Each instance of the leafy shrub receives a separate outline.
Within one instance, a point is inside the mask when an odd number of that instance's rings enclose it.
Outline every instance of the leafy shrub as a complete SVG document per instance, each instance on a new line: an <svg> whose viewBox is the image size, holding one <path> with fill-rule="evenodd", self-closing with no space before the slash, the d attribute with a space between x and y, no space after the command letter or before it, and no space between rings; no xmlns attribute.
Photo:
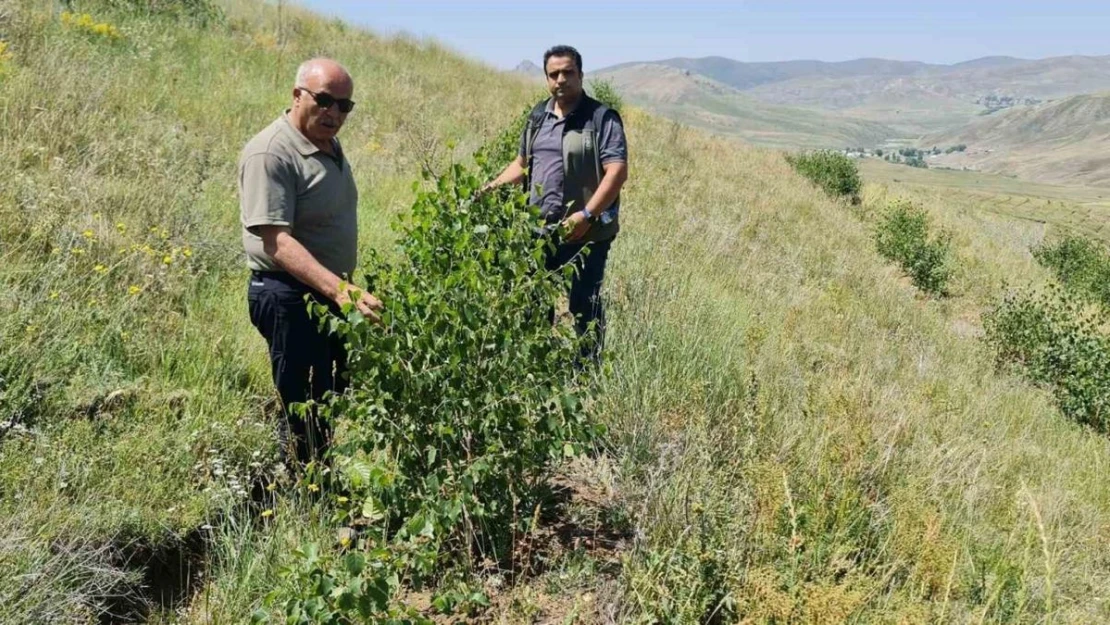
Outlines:
<svg viewBox="0 0 1110 625"><path fill-rule="evenodd" d="M388 621L400 625L431 623L411 610L394 605L392 599L399 586L398 572L394 569L395 563L387 550L355 551L340 556L322 550L315 544L309 544L294 550L294 563L283 571L288 586L271 594L271 602L279 603L286 616L286 623L292 624L337 625L351 623ZM253 615L252 622L268 622L269 614L261 608Z"/></svg>
<svg viewBox="0 0 1110 625"><path fill-rule="evenodd" d="M311 563L303 556L286 579L294 590L277 592L269 602L291 618L311 606L332 610L313 595L295 595L306 574L314 580L353 580L392 595L402 580L413 586L436 585L441 589L432 603L441 611L455 611L483 603L485 595L471 590L466 580L480 559L512 566L514 538L523 534L535 517L554 462L577 453L597 433L583 406L578 367L578 340L569 326L552 326L550 312L566 288L572 267L549 273L543 266L548 238L535 235L540 219L519 188L480 195L476 193L500 163L489 160L517 142L511 128L477 156L481 174L456 163L440 176L426 172L432 187L418 191L411 213L394 224L401 234L401 259L390 261L371 255L365 281L385 305L381 326L374 325L348 306L345 318L329 317L323 305L313 310L348 346L350 389L320 410L338 426L330 460L335 522L363 529L351 549L373 555L379 566L343 573L344 562ZM378 602L366 608L377 618L400 610L395 604Z"/></svg>
<svg viewBox="0 0 1110 625"><path fill-rule="evenodd" d="M931 238L928 214L924 210L906 201L896 201L880 217L875 229L875 239L878 252L886 258L898 262L919 289L935 295L943 295L951 272L950 235L943 232Z"/></svg>
<svg viewBox="0 0 1110 625"><path fill-rule="evenodd" d="M1016 367L1035 382L1051 386L1060 409L1066 416L1104 432L1110 431L1110 338L1099 329L1106 320L1086 310L1081 302L1054 289L1043 294L1009 293L1001 304L984 316L985 338L995 350L1000 363Z"/></svg>
<svg viewBox="0 0 1110 625"><path fill-rule="evenodd" d="M1110 253L1100 244L1088 238L1077 236L1067 236L1054 243L1047 243L1034 248L1033 255L1042 265L1052 270L1060 282L1076 293L1110 308Z"/></svg>
<svg viewBox="0 0 1110 625"><path fill-rule="evenodd" d="M843 154L825 150L786 156L788 162L797 172L813 181L833 197L847 197L857 201L861 186L861 182L855 162Z"/></svg>
<svg viewBox="0 0 1110 625"><path fill-rule="evenodd" d="M614 110L619 111L623 108L623 99L610 81L604 80L594 80L589 83L590 96Z"/></svg>

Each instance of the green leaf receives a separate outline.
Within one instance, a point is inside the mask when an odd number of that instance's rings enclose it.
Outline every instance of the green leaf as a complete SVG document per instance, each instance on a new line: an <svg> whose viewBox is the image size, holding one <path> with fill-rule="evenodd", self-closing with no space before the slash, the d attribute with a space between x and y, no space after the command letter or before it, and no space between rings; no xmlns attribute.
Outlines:
<svg viewBox="0 0 1110 625"><path fill-rule="evenodd" d="M373 522L380 521L384 516L380 506L372 499L367 499L364 503L361 510L362 516Z"/></svg>

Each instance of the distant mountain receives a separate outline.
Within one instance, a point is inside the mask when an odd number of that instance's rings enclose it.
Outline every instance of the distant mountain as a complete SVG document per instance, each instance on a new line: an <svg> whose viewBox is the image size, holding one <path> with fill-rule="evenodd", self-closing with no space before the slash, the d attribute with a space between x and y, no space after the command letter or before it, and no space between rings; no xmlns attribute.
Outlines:
<svg viewBox="0 0 1110 625"><path fill-rule="evenodd" d="M684 123L724 134L738 136L754 144L781 147L822 147L869 146L883 143L896 133L891 129L880 124L858 120L846 119L816 111L770 104L754 99L727 85L688 70L654 64L624 65L618 70L591 74L588 78L608 80L627 101Z"/></svg>
<svg viewBox="0 0 1110 625"><path fill-rule="evenodd" d="M522 60L511 72L522 75L532 79L541 80L545 79L543 69L531 61L529 60Z"/></svg>
<svg viewBox="0 0 1110 625"><path fill-rule="evenodd" d="M1001 67L1020 64L1029 62L1029 60L1006 56L989 56L958 63L948 66L954 69L966 69L996 67Z"/></svg>
<svg viewBox="0 0 1110 625"><path fill-rule="evenodd" d="M747 63L721 57L705 57L701 58L676 58L649 62L650 64L666 66L697 73L740 90L752 89L761 85L814 76L825 77L842 77L864 75L898 76L911 74L931 66L918 62L907 62L878 59L863 59L841 62L827 62L811 60ZM612 73L624 68L644 64L642 61L609 67L598 71L598 73Z"/></svg>
<svg viewBox="0 0 1110 625"><path fill-rule="evenodd" d="M878 59L859 59L845 62L793 61L766 63L746 63L720 57L666 59L652 64L696 73L742 91L749 96L769 103L831 111L852 119L882 123L895 129L898 135L912 137L958 128L973 120L976 115L1009 107L1034 105L1049 100L1110 89L1110 57L1073 56L1034 60L995 56L949 65ZM599 72L614 76L639 63L615 66Z"/></svg>
<svg viewBox="0 0 1110 625"><path fill-rule="evenodd" d="M931 158L928 163L953 167L966 167L994 173L1004 173L1044 182L1098 186L1110 186L1110 93L1073 96L1034 107L1019 108L985 117L960 130L932 135L923 139L922 145L944 147L962 144L967 145L967 150Z"/></svg>

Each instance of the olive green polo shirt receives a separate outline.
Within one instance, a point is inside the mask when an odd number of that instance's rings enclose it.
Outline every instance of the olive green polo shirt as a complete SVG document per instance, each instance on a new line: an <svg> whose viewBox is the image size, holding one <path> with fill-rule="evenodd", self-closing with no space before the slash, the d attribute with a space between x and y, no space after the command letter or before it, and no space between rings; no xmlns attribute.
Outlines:
<svg viewBox="0 0 1110 625"><path fill-rule="evenodd" d="M350 276L357 263L357 188L348 163L336 139L334 156L321 151L295 128L284 114L245 144L239 160L239 188L243 244L249 269L263 271L283 271L264 250L256 228L263 225L289 226L293 237L300 243L325 267L340 276Z"/></svg>

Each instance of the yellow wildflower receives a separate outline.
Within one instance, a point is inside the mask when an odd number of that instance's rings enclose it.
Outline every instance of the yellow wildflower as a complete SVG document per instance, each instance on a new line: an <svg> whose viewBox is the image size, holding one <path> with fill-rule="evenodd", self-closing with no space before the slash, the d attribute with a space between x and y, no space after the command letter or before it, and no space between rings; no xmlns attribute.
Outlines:
<svg viewBox="0 0 1110 625"><path fill-rule="evenodd" d="M314 493L319 491L319 486L315 484L309 484L307 488L308 488L309 492L310 492Z"/></svg>
<svg viewBox="0 0 1110 625"><path fill-rule="evenodd" d="M344 496L339 496L337 499L338 503L347 503L349 500L349 498Z"/></svg>
<svg viewBox="0 0 1110 625"><path fill-rule="evenodd" d="M267 492L272 492L276 490L277 486L277 484L273 482L270 482L266 487Z"/></svg>
<svg viewBox="0 0 1110 625"><path fill-rule="evenodd" d="M95 298L90 298L88 305L90 307L96 307L99 303L97 299Z"/></svg>
<svg viewBox="0 0 1110 625"><path fill-rule="evenodd" d="M94 271L100 274L103 274L107 272L107 267L102 264L98 264L94 266Z"/></svg>
<svg viewBox="0 0 1110 625"><path fill-rule="evenodd" d="M116 228L121 234L126 232L126 226L127 225L122 222L118 222L117 224L116 222Z"/></svg>
<svg viewBox="0 0 1110 625"><path fill-rule="evenodd" d="M350 547L351 539L349 536L345 535L340 538L340 545L344 548Z"/></svg>
<svg viewBox="0 0 1110 625"><path fill-rule="evenodd" d="M261 517L263 518L267 518L272 517L274 513L272 509L266 509L261 512Z"/></svg>
<svg viewBox="0 0 1110 625"><path fill-rule="evenodd" d="M85 252L86 251L82 248L76 247L71 250L71 254L77 255L79 256L84 254Z"/></svg>
<svg viewBox="0 0 1110 625"><path fill-rule="evenodd" d="M32 334L38 330L38 327L35 325L29 325L25 327L27 334Z"/></svg>
<svg viewBox="0 0 1110 625"><path fill-rule="evenodd" d="M66 11L60 15L60 19L63 25L69 28L79 31L113 40L121 38L122 35L116 27L106 22L99 23L94 20L90 14L77 14Z"/></svg>
<svg viewBox="0 0 1110 625"><path fill-rule="evenodd" d="M133 296L139 294L142 290L140 286L134 285L130 285L128 289L128 293Z"/></svg>
<svg viewBox="0 0 1110 625"><path fill-rule="evenodd" d="M54 300L58 299L60 295L58 291L52 291L49 295L49 299Z"/></svg>
<svg viewBox="0 0 1110 625"><path fill-rule="evenodd" d="M130 339L130 335L129 333L125 331L120 331L120 336L121 340L126 341Z"/></svg>
<svg viewBox="0 0 1110 625"><path fill-rule="evenodd" d="M169 255L165 255L162 260L163 264L166 265L171 265L173 261L172 257Z"/></svg>
<svg viewBox="0 0 1110 625"><path fill-rule="evenodd" d="M185 247L182 251L182 255L186 258L191 258L192 254L191 248L187 247Z"/></svg>
<svg viewBox="0 0 1110 625"><path fill-rule="evenodd" d="M4 73L4 65L13 59L14 55L8 50L8 42L0 40L0 74Z"/></svg>
<svg viewBox="0 0 1110 625"><path fill-rule="evenodd" d="M94 238L94 234L92 230L91 229L87 229L82 232L82 236L86 239L90 240Z"/></svg>

